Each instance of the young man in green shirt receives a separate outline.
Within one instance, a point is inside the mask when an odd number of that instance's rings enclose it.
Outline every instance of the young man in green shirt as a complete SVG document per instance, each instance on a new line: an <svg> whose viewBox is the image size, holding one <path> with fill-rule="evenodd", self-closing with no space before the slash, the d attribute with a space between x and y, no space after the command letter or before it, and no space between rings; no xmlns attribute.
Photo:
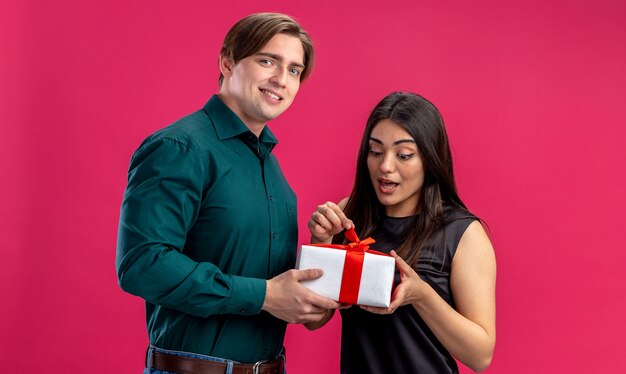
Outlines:
<svg viewBox="0 0 626 374"><path fill-rule="evenodd" d="M310 74L314 57L313 46L306 32L289 16L261 12L242 19L227 33L219 58L220 75L219 90L204 107L148 137L132 157L121 211L116 260L118 279L123 290L146 299L147 326L150 340L145 373L175 372L194 373L237 373L241 372L282 373L284 369L283 340L287 323L301 323L319 320L326 309L337 308L340 304L305 289L298 281L321 277L320 270L294 271L297 242L296 198L271 151L278 142L265 123L277 117L290 106L303 80Z"/></svg>

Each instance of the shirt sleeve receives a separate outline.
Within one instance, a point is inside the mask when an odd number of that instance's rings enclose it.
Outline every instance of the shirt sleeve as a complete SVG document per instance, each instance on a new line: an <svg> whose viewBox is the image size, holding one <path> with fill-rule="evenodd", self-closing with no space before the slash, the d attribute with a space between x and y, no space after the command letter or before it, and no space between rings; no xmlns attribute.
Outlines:
<svg viewBox="0 0 626 374"><path fill-rule="evenodd" d="M206 162L189 146L173 139L165 138L144 143L133 155L128 176L128 184L122 203L117 245L116 266L120 287L127 292L142 297L148 302L202 317L217 314L240 314L249 315L259 313L262 307L266 290L266 280L225 274L214 264L207 262L196 262L182 253L187 234L199 213L206 174Z"/></svg>

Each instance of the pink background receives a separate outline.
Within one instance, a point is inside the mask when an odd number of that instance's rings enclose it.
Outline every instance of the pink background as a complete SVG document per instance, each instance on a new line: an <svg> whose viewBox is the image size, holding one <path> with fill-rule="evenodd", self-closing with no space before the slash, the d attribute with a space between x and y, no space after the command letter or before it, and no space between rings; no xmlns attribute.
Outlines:
<svg viewBox="0 0 626 374"><path fill-rule="evenodd" d="M626 303L625 198L626 2L605 0L504 2L498 1L310 1L272 1L259 4L199 1L3 1L0 5L0 237L0 372L140 373L147 340L142 299L123 293L117 286L114 265L117 225L129 158L144 136L201 107L217 89L217 57L223 36L236 20L255 11L282 11L293 15L309 30L317 46L318 64L289 111L270 125L281 141L275 152L299 197L300 243L307 242L306 220L316 205L348 195L351 186L358 142L369 110L391 90L408 90L424 94L442 110L451 138L462 199L489 224L498 262L498 341L490 373L598 373L622 371L626 344ZM338 372L340 319L336 316L326 328L312 333L290 325L286 341L289 373Z"/></svg>

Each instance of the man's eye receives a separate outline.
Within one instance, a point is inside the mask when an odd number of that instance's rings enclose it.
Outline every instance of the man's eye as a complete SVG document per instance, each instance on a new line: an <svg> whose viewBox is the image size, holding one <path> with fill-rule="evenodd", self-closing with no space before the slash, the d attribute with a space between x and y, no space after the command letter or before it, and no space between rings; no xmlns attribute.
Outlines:
<svg viewBox="0 0 626 374"><path fill-rule="evenodd" d="M412 154L399 154L397 155L400 160L407 160L414 156L414 153L410 153Z"/></svg>
<svg viewBox="0 0 626 374"><path fill-rule="evenodd" d="M269 66L274 64L273 63L271 60L267 59L261 59L260 62L261 64Z"/></svg>
<svg viewBox="0 0 626 374"><path fill-rule="evenodd" d="M300 75L301 73L298 69L292 68L294 69L290 69L290 73L291 75L296 77Z"/></svg>

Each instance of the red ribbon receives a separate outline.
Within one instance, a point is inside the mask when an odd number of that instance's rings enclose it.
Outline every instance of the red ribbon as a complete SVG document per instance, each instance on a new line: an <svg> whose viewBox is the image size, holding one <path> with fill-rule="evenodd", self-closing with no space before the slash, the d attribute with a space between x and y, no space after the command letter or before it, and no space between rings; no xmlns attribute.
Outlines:
<svg viewBox="0 0 626 374"><path fill-rule="evenodd" d="M390 255L369 249L369 245L375 242L374 238L369 237L363 240L359 240L358 236L352 228L345 231L345 237L351 242L345 245L311 244L313 246L323 247L346 250L346 254L343 271L339 298L339 302L347 304L357 304L365 252L386 256Z"/></svg>

